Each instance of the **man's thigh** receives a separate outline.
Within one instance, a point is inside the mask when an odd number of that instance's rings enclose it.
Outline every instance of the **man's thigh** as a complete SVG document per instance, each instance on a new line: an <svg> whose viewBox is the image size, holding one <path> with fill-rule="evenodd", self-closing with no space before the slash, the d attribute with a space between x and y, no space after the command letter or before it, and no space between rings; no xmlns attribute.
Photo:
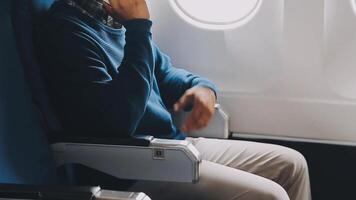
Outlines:
<svg viewBox="0 0 356 200"><path fill-rule="evenodd" d="M282 187L274 182L267 179L247 172L211 162L203 160L200 167L200 179L196 184L188 183L172 183L162 182L140 181L136 183L133 187L128 190L133 191L139 191L144 192L150 196L154 200L214 200L254 200L258 199L283 200L289 200L288 195Z"/></svg>
<svg viewBox="0 0 356 200"><path fill-rule="evenodd" d="M291 175L295 172L300 172L307 171L307 164L302 154L292 149L282 146L263 143L252 142L236 140L206 139L208 138L187 138L187 140L191 141L201 154L203 159L206 160L233 168L258 175L274 181L287 188L291 185Z"/></svg>

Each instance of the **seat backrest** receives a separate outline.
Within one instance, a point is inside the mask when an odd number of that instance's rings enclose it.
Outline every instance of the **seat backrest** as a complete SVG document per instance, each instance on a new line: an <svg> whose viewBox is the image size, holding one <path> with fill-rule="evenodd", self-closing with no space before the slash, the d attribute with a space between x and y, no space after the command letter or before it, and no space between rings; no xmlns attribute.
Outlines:
<svg viewBox="0 0 356 200"><path fill-rule="evenodd" d="M34 43L34 33L36 25L46 11L53 4L54 0L18 0L12 2L12 22L19 52L24 69L26 78L31 92L33 101L45 120L45 124L49 130L55 132L60 131L61 127L60 123L51 105L46 89L43 78L41 74Z"/></svg>
<svg viewBox="0 0 356 200"><path fill-rule="evenodd" d="M13 3L27 5L31 1L19 0L2 0L0 3L0 67L0 183L7 183L38 184L54 183L56 178L55 169L51 153L40 121L36 111L34 109L31 99L31 93L24 77L24 68L22 64L24 59L20 60L18 48L15 41L13 25L14 19L12 14L21 10L14 10ZM22 28L24 35L30 31ZM35 3L30 5L34 8ZM25 27L25 22L21 24ZM41 6L35 8L41 9ZM24 58L23 53L21 58ZM29 57L34 56L29 54Z"/></svg>

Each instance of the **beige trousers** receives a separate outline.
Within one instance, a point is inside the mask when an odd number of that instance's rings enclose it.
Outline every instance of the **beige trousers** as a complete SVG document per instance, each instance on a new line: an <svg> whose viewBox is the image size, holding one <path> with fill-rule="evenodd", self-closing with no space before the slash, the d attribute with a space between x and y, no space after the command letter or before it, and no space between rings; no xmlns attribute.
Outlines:
<svg viewBox="0 0 356 200"><path fill-rule="evenodd" d="M200 178L199 182L195 184L141 181L137 182L130 190L144 192L150 196L153 200L289 200L311 200L309 177L307 163L302 155L296 151L282 146L260 143L235 140L226 140L199 138L186 138L192 142L202 155L203 161L200 168Z"/></svg>

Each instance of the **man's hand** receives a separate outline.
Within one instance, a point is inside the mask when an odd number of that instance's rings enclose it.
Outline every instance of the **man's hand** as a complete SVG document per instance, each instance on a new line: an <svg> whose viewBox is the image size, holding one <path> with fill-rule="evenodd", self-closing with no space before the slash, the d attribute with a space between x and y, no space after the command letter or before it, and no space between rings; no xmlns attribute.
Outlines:
<svg viewBox="0 0 356 200"><path fill-rule="evenodd" d="M188 132L201 129L207 126L215 111L216 98L215 94L211 89L203 87L193 87L185 92L178 102L174 104L174 110L179 111L184 109L189 106L193 106L193 110L184 123L180 129L184 132Z"/></svg>
<svg viewBox="0 0 356 200"><path fill-rule="evenodd" d="M150 18L150 14L145 0L109 0L110 4L104 3L105 8L109 14L121 21L125 21L135 19L148 19Z"/></svg>

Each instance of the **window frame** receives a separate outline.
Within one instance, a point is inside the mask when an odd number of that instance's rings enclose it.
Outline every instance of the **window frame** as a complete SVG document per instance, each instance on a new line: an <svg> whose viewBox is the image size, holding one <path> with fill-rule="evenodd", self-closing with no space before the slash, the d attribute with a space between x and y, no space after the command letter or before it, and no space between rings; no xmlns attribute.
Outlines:
<svg viewBox="0 0 356 200"><path fill-rule="evenodd" d="M170 0L169 2L174 11L185 21L194 26L199 28L213 30L218 30L233 29L244 25L248 23L249 21L253 19L260 9L263 0L256 0L256 2L253 8L246 14L242 17L238 19L233 20L224 22L214 22L200 19L194 16L184 9L179 2L179 0Z"/></svg>

